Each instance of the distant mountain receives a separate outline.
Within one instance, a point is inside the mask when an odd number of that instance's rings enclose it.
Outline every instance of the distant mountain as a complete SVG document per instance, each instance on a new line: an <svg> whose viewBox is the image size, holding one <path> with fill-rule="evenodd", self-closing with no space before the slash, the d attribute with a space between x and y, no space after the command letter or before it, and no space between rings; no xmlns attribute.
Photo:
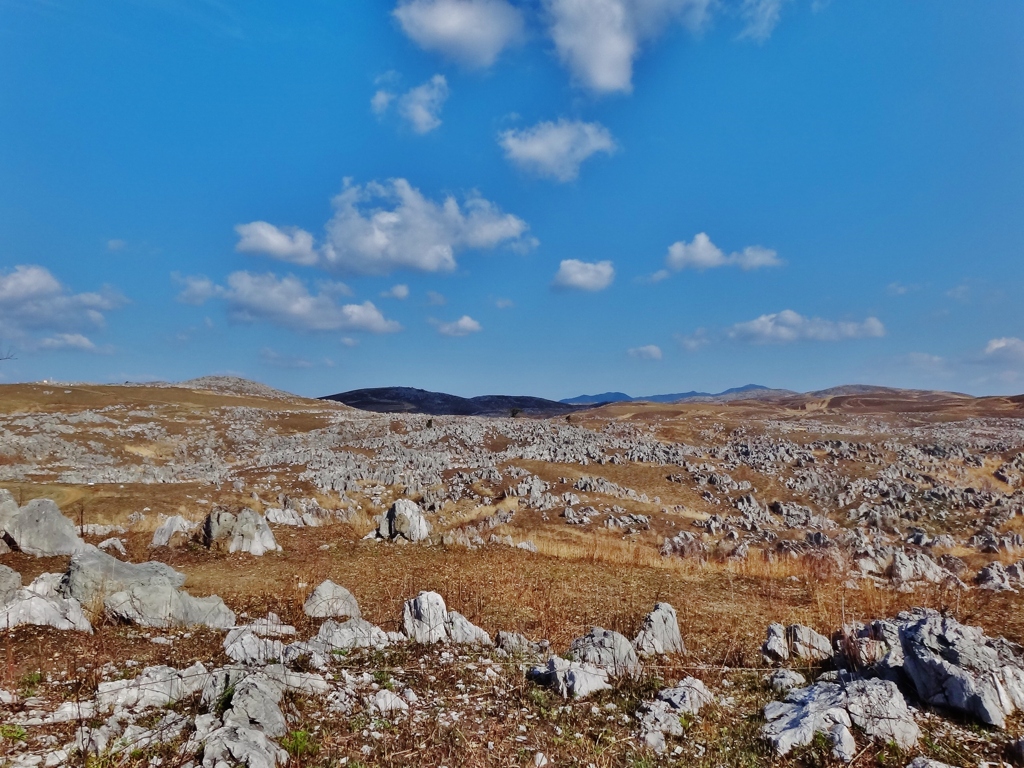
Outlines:
<svg viewBox="0 0 1024 768"><path fill-rule="evenodd" d="M432 415L495 416L508 416L514 410L530 416L551 416L567 414L580 410L580 406L562 403L535 397L498 395L488 395L469 398L406 387L385 387L360 389L326 396L320 399L340 402L358 409L382 413L412 413Z"/></svg>
<svg viewBox="0 0 1024 768"><path fill-rule="evenodd" d="M740 396L756 396L763 393L782 393L793 394L786 390L775 390L759 385L750 384L740 387L728 389L719 393L712 393L693 391L680 393L633 397L621 392L611 392L598 395L585 395L559 401L566 404L583 404L594 405L604 403L631 402L648 402L671 403L689 400L704 399L736 399Z"/></svg>

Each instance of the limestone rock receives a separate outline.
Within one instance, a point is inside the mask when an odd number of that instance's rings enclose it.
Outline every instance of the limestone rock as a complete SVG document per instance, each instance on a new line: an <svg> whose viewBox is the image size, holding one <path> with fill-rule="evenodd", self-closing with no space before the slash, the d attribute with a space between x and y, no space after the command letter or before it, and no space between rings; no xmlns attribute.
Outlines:
<svg viewBox="0 0 1024 768"><path fill-rule="evenodd" d="M316 587L303 606L303 610L306 615L314 618L337 617L348 617L359 618L361 613L355 598L348 590L330 580L326 580Z"/></svg>
<svg viewBox="0 0 1024 768"><path fill-rule="evenodd" d="M785 669L779 669L768 676L767 681L772 690L779 695L784 695L791 690L806 685L806 678L801 674L793 670Z"/></svg>
<svg viewBox="0 0 1024 768"><path fill-rule="evenodd" d="M637 652L642 655L655 655L684 652L684 646L679 629L677 617L675 609L669 603L657 603L653 611L646 616L640 632L634 640L633 645Z"/></svg>
<svg viewBox="0 0 1024 768"><path fill-rule="evenodd" d="M123 591L112 594L104 600L105 610L113 619L150 627L162 628L201 625L227 630L235 625L235 615L225 605L219 596L198 598L168 585L151 585L133 584Z"/></svg>
<svg viewBox="0 0 1024 768"><path fill-rule="evenodd" d="M20 573L4 565L0 565L0 607L6 606L13 598L15 594L22 586L22 579Z"/></svg>
<svg viewBox="0 0 1024 768"><path fill-rule="evenodd" d="M227 511L212 511L203 522L202 539L205 546L230 553L242 552L260 556L268 552L281 550L264 518L252 509L245 509L236 515Z"/></svg>
<svg viewBox="0 0 1024 768"><path fill-rule="evenodd" d="M44 595L32 589L31 585L27 588L16 589L0 609L0 627L5 628L26 625L49 626L59 630L74 630L91 633L93 628L83 612L81 604L75 599L65 599L54 594Z"/></svg>
<svg viewBox="0 0 1024 768"><path fill-rule="evenodd" d="M62 588L64 594L88 605L95 600L102 600L115 593L123 591L133 586L156 587L163 586L177 588L184 584L186 577L166 564L155 562L136 564L122 561L88 544L85 549L72 557Z"/></svg>
<svg viewBox="0 0 1024 768"><path fill-rule="evenodd" d="M616 632L594 626L588 634L573 641L568 654L576 661L605 669L614 675L635 674L640 671L640 662L634 649L627 638Z"/></svg>
<svg viewBox="0 0 1024 768"><path fill-rule="evenodd" d="M449 611L445 623L445 629L448 640L456 644L490 646L492 641L489 635L482 629L473 624L461 614L454 611Z"/></svg>
<svg viewBox="0 0 1024 768"><path fill-rule="evenodd" d="M583 698L594 692L611 688L606 670L589 664L585 664L556 657L550 657L545 666L532 668L528 676L537 683L553 689L565 698Z"/></svg>
<svg viewBox="0 0 1024 768"><path fill-rule="evenodd" d="M74 524L62 514L55 503L48 499L36 499L31 501L5 522L6 537L13 546L24 553L38 557L47 557L63 555L72 555L83 550L86 546L77 533Z"/></svg>
<svg viewBox="0 0 1024 768"><path fill-rule="evenodd" d="M174 515L166 519L156 530L149 546L153 548L164 547L178 547L187 544L198 525L179 515Z"/></svg>
<svg viewBox="0 0 1024 768"><path fill-rule="evenodd" d="M427 539L430 534L431 526L424 516L420 506L408 499L397 499L384 515L378 517L378 526L376 532L376 538L392 541L398 539L412 542L417 542Z"/></svg>
<svg viewBox="0 0 1024 768"><path fill-rule="evenodd" d="M406 601L403 613L403 623L405 634L416 643L429 644L446 641L448 637L446 628L447 618L447 609L443 598L435 592L420 592L415 598Z"/></svg>

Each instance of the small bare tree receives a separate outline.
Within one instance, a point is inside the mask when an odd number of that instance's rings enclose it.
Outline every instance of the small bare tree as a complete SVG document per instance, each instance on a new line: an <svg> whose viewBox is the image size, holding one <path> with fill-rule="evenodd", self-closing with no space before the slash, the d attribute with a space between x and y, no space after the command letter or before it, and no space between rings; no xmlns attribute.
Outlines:
<svg viewBox="0 0 1024 768"><path fill-rule="evenodd" d="M4 349L0 348L0 361L11 360L16 358L11 348Z"/></svg>

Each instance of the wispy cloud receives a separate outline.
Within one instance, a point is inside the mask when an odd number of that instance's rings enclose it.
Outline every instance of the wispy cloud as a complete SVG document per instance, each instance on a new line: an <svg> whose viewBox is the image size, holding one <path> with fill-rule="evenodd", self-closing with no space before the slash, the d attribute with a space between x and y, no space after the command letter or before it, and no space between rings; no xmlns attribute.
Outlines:
<svg viewBox="0 0 1024 768"><path fill-rule="evenodd" d="M663 356L662 350L657 345L647 345L629 349L628 354L631 358L646 360L661 360Z"/></svg>
<svg viewBox="0 0 1024 768"><path fill-rule="evenodd" d="M846 321L835 321L818 318L809 318L787 309L777 313L765 314L753 320L736 324L727 330L727 337L738 341L757 344L779 343L788 343L800 341L814 341L827 342L865 338L876 338L884 336L886 332L883 322L872 316L860 322Z"/></svg>

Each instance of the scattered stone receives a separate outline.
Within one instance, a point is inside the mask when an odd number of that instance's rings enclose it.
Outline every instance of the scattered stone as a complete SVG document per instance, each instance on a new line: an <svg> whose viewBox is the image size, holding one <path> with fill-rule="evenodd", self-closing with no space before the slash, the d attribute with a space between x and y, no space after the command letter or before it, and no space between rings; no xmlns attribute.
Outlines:
<svg viewBox="0 0 1024 768"><path fill-rule="evenodd" d="M174 548L187 545L190 541L195 530L199 527L197 523L192 522L179 515L175 515L166 519L155 531L150 546L151 548L168 547Z"/></svg>
<svg viewBox="0 0 1024 768"><path fill-rule="evenodd" d="M377 530L370 536L389 541L400 540L411 542L418 542L429 538L431 527L424 515L421 508L414 502L408 499L397 499L386 513L376 518Z"/></svg>
<svg viewBox="0 0 1024 768"><path fill-rule="evenodd" d="M678 625L676 610L669 603L657 603L653 611L645 617L641 630L633 642L633 646L640 655L657 655L673 653L683 653L685 649Z"/></svg>
<svg viewBox="0 0 1024 768"><path fill-rule="evenodd" d="M634 648L627 638L616 632L594 626L588 634L573 641L570 647L569 654L572 659L581 663L598 667L606 670L615 675L629 674L634 675L640 672L640 663Z"/></svg>
<svg viewBox="0 0 1024 768"><path fill-rule="evenodd" d="M314 618L337 617L348 617L359 618L361 614L356 600L348 590L330 580L326 580L316 587L303 606L303 610L306 615Z"/></svg>
<svg viewBox="0 0 1024 768"><path fill-rule="evenodd" d="M169 585L156 585L133 584L125 590L112 594L103 601L106 613L115 620L161 629L178 626L190 626L203 625L219 629L227 629L235 626L235 615L218 596L197 598L182 590L178 590Z"/></svg>
<svg viewBox="0 0 1024 768"><path fill-rule="evenodd" d="M608 672L604 669L588 664L583 664L558 657L550 657L545 666L532 668L528 673L528 677L539 684L554 689L564 698L583 698L597 691L611 689L608 679Z"/></svg>
<svg viewBox="0 0 1024 768"><path fill-rule="evenodd" d="M72 555L83 550L87 546L78 535L74 524L62 514L56 504L52 500L39 498L31 501L7 519L4 525L8 545L24 553L38 557L49 557L63 555Z"/></svg>

